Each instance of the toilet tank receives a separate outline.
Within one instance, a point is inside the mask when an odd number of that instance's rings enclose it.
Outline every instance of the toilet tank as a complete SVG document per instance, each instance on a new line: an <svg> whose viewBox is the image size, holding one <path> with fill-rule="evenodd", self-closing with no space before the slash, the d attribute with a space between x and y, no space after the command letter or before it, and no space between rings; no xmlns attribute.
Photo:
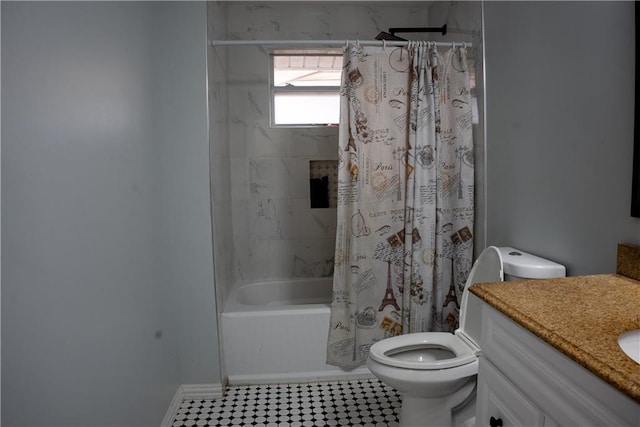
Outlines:
<svg viewBox="0 0 640 427"><path fill-rule="evenodd" d="M545 279L562 277L566 277L566 270L564 266L549 260L525 252L511 247L498 247L503 261L504 280Z"/></svg>

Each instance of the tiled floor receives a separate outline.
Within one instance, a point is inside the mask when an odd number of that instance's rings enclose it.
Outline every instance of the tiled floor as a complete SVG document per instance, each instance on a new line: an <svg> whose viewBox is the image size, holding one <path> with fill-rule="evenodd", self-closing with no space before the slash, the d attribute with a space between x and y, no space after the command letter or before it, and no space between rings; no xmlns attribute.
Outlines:
<svg viewBox="0 0 640 427"><path fill-rule="evenodd" d="M233 386L228 389L224 399L210 400L184 401L173 424L174 427L190 426L225 426L229 425L289 427L300 426L397 426L400 406L400 401L396 391L374 379L352 381L248 386Z"/></svg>

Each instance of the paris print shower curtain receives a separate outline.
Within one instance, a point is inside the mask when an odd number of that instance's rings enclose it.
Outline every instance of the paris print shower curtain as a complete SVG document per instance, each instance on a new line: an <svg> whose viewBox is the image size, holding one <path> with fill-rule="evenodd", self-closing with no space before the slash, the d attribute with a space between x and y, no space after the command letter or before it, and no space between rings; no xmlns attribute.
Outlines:
<svg viewBox="0 0 640 427"><path fill-rule="evenodd" d="M404 47L365 47L355 43L348 45L345 52L341 92L341 119L339 135L338 211L333 292L327 358L327 363L350 369L365 363L370 345L384 338L406 333L430 331L452 331L457 327L462 291L472 264L473 249L474 173L470 87L465 47L450 47L440 53L434 43L420 42Z"/></svg>

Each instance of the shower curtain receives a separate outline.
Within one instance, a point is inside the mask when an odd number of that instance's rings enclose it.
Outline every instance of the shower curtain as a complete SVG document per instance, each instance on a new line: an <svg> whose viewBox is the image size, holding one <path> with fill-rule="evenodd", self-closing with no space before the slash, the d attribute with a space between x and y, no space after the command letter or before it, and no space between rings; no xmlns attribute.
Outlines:
<svg viewBox="0 0 640 427"><path fill-rule="evenodd" d="M385 338L406 333L430 331L452 331L457 327L462 290L472 265L474 205L474 166L469 76L465 48L454 46L440 53L434 43L417 42L405 47L366 47L352 42L345 50L341 92L341 118L339 134L338 217L330 327L327 351L327 363L351 369L363 364L373 343Z"/></svg>

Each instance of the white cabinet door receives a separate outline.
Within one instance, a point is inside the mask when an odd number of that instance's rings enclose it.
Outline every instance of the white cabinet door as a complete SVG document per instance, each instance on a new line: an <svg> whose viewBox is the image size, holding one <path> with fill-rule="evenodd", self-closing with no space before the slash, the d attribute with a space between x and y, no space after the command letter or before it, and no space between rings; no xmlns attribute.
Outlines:
<svg viewBox="0 0 640 427"><path fill-rule="evenodd" d="M544 415L530 400L485 359L480 357L478 379L478 393L476 426L499 427L544 427Z"/></svg>

